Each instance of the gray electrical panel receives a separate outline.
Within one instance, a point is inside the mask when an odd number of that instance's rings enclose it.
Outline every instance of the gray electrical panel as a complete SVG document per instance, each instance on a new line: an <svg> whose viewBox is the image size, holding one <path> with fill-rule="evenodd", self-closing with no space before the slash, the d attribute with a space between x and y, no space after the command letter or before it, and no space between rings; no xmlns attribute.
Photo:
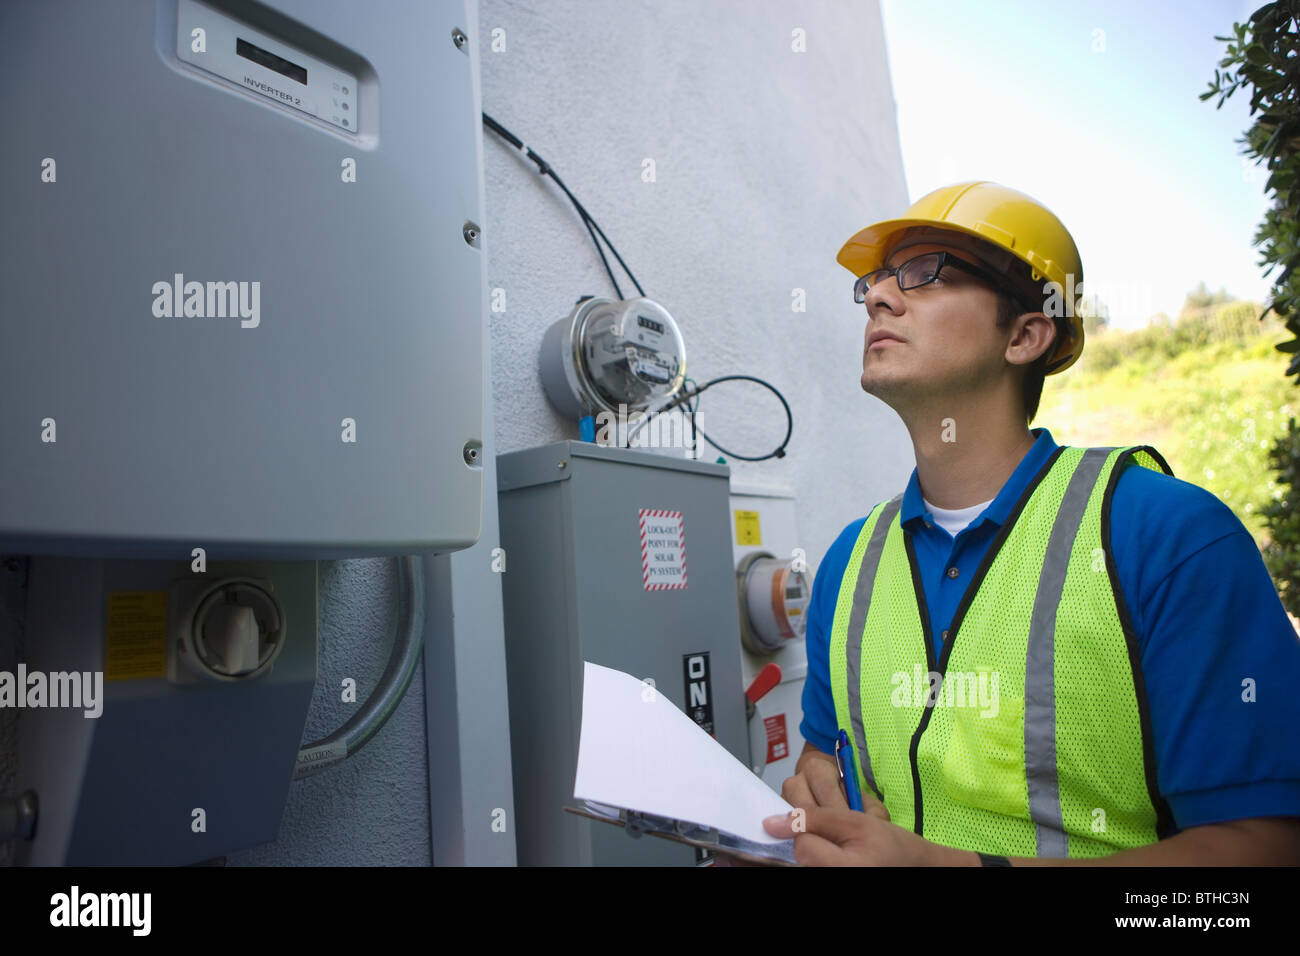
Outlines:
<svg viewBox="0 0 1300 956"><path fill-rule="evenodd" d="M25 670L72 687L95 675L94 709L50 705L21 711L14 792L36 791L40 818L33 841L16 843L19 864L49 866L186 865L276 840L317 677L317 562L211 563L204 575L194 575L186 562L32 558L29 578ZM180 613L177 597L235 575L259 581L276 596L286 641L270 672L253 680L230 682L168 680L167 661L174 656Z"/></svg>
<svg viewBox="0 0 1300 956"><path fill-rule="evenodd" d="M726 466L568 440L497 457L504 605L518 859L524 865L692 865L697 859L695 849L653 836L631 837L621 828L568 814L560 809L572 800L581 715L584 660L653 680L657 691L712 732L718 741L747 766L750 758L741 673L738 609L729 516L729 470ZM653 528L671 528L680 541L665 554L646 553L642 518Z"/></svg>
<svg viewBox="0 0 1300 956"><path fill-rule="evenodd" d="M6 484L0 499L0 548L20 553L179 559L201 545L210 558L298 559L454 550L475 542L480 531L482 428L481 120L473 86L465 0L362 4L347 0L114 0L8 0L0 5L0 103L5 143L0 162L0 453Z"/></svg>

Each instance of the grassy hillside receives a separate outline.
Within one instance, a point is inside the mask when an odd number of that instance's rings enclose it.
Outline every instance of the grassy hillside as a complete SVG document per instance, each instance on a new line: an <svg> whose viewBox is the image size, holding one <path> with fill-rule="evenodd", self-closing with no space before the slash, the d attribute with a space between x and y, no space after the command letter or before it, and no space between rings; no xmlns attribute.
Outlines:
<svg viewBox="0 0 1300 956"><path fill-rule="evenodd" d="M1267 451L1293 414L1300 418L1300 391L1283 375L1289 358L1272 347L1290 337L1273 315L1262 324L1257 320L1257 306L1237 302L1185 315L1176 325L1156 326L1136 332L1101 332L1088 336L1081 360L1064 373L1046 378L1040 409L1031 427L1046 426L1058 443L1076 446L1150 444L1163 454L1177 477L1212 491L1234 511L1262 548L1270 540L1257 511L1269 498L1281 498L1268 467Z"/></svg>

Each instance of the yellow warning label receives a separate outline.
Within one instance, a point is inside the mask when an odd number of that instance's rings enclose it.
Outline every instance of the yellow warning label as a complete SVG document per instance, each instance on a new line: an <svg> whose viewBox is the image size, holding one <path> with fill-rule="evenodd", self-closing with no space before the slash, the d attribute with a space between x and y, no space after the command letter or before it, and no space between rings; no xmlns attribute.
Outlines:
<svg viewBox="0 0 1300 956"><path fill-rule="evenodd" d="M142 592L111 592L108 597L104 675L105 680L128 680L166 676L166 624L167 594L163 591Z"/></svg>
<svg viewBox="0 0 1300 956"><path fill-rule="evenodd" d="M761 538L758 512L754 511L736 510L734 514L735 518L737 544L744 546L761 546Z"/></svg>

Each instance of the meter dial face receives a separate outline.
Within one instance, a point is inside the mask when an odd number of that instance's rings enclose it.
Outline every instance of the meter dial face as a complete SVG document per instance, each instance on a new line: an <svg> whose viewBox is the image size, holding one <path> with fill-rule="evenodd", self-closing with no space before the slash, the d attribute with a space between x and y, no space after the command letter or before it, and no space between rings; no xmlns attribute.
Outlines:
<svg viewBox="0 0 1300 956"><path fill-rule="evenodd" d="M618 415L669 403L683 386L686 372L684 341L674 318L661 306L645 297L623 300L583 296L568 317L552 324L543 335L540 354L540 370L544 389L553 406L564 415L576 418L603 410Z"/></svg>
<svg viewBox="0 0 1300 956"><path fill-rule="evenodd" d="M756 555L744 570L743 585L744 610L747 616L746 625L742 630L742 640L752 653L765 654L781 650L788 642L805 636L807 610L811 597L812 583L807 572L792 570L792 560Z"/></svg>
<svg viewBox="0 0 1300 956"><path fill-rule="evenodd" d="M595 403L613 411L621 404L631 408L643 408L676 392L684 379L684 345L676 324L668 313L649 299L636 299L626 302L609 302L592 309L580 329L583 372L594 393Z"/></svg>

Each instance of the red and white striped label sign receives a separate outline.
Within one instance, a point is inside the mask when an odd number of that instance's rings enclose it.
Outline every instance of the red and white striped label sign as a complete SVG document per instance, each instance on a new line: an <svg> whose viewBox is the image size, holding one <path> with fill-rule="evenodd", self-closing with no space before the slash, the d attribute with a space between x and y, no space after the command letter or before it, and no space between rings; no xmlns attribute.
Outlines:
<svg viewBox="0 0 1300 956"><path fill-rule="evenodd" d="M785 713L763 718L767 742L767 755L765 763L774 763L789 756L789 745L785 717Z"/></svg>
<svg viewBox="0 0 1300 956"><path fill-rule="evenodd" d="M682 512L657 509L639 509L639 528L644 590L649 591L686 588L685 544Z"/></svg>

